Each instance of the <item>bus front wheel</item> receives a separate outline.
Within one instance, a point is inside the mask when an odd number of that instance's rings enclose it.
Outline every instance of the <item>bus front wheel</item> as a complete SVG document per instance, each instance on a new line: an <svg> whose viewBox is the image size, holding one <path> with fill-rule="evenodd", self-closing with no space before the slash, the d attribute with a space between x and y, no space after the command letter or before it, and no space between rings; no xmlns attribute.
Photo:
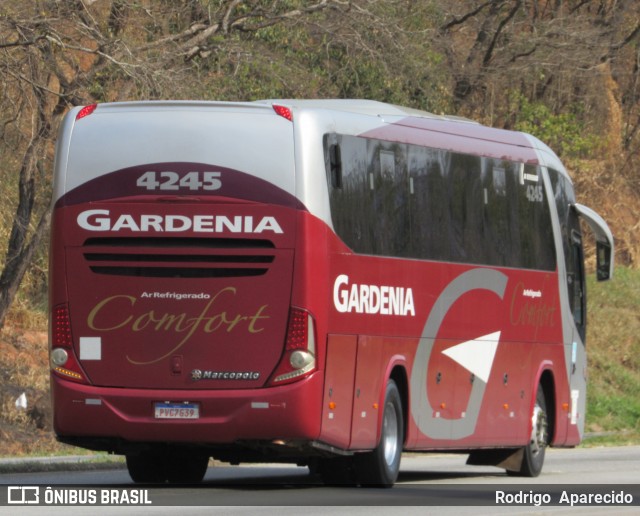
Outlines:
<svg viewBox="0 0 640 516"><path fill-rule="evenodd" d="M532 415L532 429L529 443L523 448L523 458L520 470L516 471L508 471L507 473L514 476L531 477L536 477L541 473L545 457L545 451L549 441L547 412L545 395L542 387L540 384L537 390L536 399Z"/></svg>

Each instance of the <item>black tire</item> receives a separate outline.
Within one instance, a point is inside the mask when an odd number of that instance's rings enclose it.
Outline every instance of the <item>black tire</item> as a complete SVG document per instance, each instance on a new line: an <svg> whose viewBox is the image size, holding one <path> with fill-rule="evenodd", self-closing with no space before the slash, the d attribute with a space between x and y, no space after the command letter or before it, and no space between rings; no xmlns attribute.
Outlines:
<svg viewBox="0 0 640 516"><path fill-rule="evenodd" d="M312 473L318 474L325 485L337 487L347 487L357 485L356 475L354 465L354 457L338 457L334 458L318 458L311 469Z"/></svg>
<svg viewBox="0 0 640 516"><path fill-rule="evenodd" d="M167 482L174 483L191 484L201 482L207 471L209 456L192 451L187 451L176 448L162 448L133 455L126 455L126 462L129 474L133 481L137 483L163 483Z"/></svg>
<svg viewBox="0 0 640 516"><path fill-rule="evenodd" d="M523 450L523 458L520 470L516 471L506 471L510 476L532 477L537 477L541 472L543 467L545 456L545 451L549 442L548 427L547 406L544 391L541 385L539 385L536 396L536 400L532 416L532 431L529 443Z"/></svg>
<svg viewBox="0 0 640 516"><path fill-rule="evenodd" d="M167 456L165 460L165 469L168 482L172 483L187 484L193 484L201 482L205 475L208 467L209 456L197 453L182 453L178 451Z"/></svg>
<svg viewBox="0 0 640 516"><path fill-rule="evenodd" d="M370 452L360 454L355 457L356 474L360 484L366 486L372 486L388 488L393 486L399 474L404 438L404 422L401 398L397 386L393 380L389 380L386 389L380 442L376 448Z"/></svg>
<svg viewBox="0 0 640 516"><path fill-rule="evenodd" d="M164 483L166 479L163 456L159 453L149 452L132 455L126 455L126 463L129 474L132 480L136 483Z"/></svg>

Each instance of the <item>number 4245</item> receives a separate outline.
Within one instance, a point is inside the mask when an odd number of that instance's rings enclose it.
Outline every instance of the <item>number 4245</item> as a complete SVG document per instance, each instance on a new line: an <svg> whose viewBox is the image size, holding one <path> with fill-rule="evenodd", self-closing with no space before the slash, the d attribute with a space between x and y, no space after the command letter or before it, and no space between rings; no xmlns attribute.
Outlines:
<svg viewBox="0 0 640 516"><path fill-rule="evenodd" d="M203 190L211 191L220 189L222 185L221 176L221 172L211 171L195 172L189 172L181 177L177 172L169 171L163 171L159 172L153 171L147 171L139 177L136 182L137 186L151 191L155 190L170 191L174 191L182 189L187 189L192 191Z"/></svg>

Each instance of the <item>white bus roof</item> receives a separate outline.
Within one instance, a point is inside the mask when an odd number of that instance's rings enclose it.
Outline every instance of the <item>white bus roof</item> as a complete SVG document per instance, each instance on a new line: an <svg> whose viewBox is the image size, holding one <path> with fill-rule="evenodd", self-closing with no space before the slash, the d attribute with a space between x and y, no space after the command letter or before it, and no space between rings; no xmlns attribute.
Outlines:
<svg viewBox="0 0 640 516"><path fill-rule="evenodd" d="M425 111L386 103L378 101L363 99L267 99L263 100L255 101L256 104L265 104L270 106L274 104L281 104L292 108L321 109L373 116L408 116L446 120L464 121L470 123L478 123L471 120L459 117L440 115Z"/></svg>

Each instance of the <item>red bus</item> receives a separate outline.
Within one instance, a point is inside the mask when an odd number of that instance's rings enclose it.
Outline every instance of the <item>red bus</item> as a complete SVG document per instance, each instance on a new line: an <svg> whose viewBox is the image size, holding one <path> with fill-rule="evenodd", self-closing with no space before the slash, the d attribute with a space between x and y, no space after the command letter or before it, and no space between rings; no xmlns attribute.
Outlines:
<svg viewBox="0 0 640 516"><path fill-rule="evenodd" d="M402 450L468 452L470 464L493 464L517 475L539 475L547 446L572 447L580 442L584 429L586 380L586 296L580 218L595 232L598 279L607 280L613 272L613 239L607 224L592 210L576 202L570 178L554 152L532 136L376 102L355 100L286 100L245 103L199 102L143 102L102 104L73 109L64 120L57 145L53 202L50 279L50 349L54 428L60 442L125 455L131 478L137 482L200 482L211 457L231 463L278 461L306 465L326 482L390 486L397 480Z"/></svg>

